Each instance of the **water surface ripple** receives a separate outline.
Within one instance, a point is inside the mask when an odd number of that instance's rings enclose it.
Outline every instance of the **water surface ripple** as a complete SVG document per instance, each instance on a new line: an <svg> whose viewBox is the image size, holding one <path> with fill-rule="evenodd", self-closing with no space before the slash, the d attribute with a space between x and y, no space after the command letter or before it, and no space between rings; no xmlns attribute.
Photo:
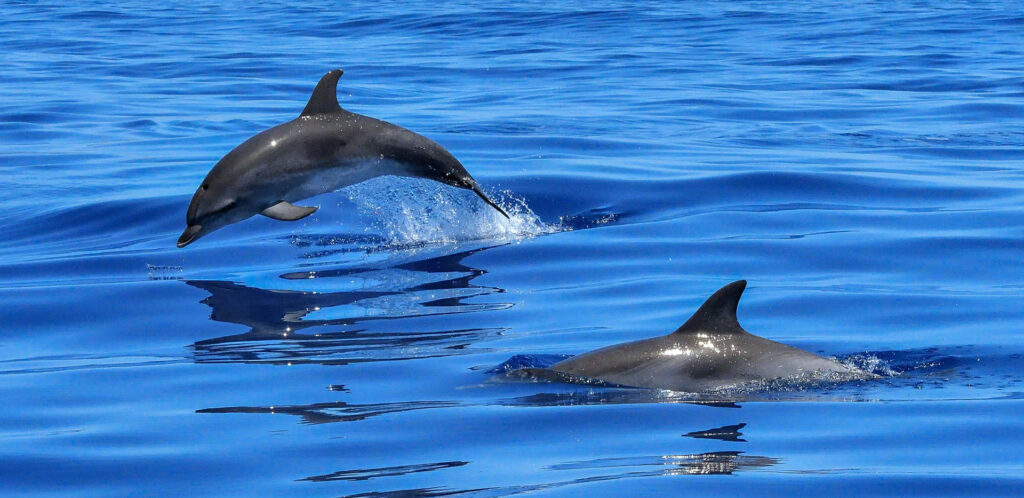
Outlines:
<svg viewBox="0 0 1024 498"><path fill-rule="evenodd" d="M407 495L612 494L802 496L830 489L854 495L1020 495L1024 487L1023 285L1024 217L1024 10L1018 2L670 2L356 3L239 4L234 2L86 2L6 2L0 9L0 190L0 299L5 303L0 338L0 484L5 495ZM174 247L190 196L207 170L238 142L299 113L320 75L337 66L345 69L338 96L345 108L400 124L442 143L514 217L507 222L469 193L418 180L383 178L311 200L322 209L294 224L259 217L224 229L181 251ZM873 370L881 380L840 385L801 383L701 396L507 375L606 345L667 333L680 325L712 291L739 277L750 281L739 319L751 332Z"/></svg>

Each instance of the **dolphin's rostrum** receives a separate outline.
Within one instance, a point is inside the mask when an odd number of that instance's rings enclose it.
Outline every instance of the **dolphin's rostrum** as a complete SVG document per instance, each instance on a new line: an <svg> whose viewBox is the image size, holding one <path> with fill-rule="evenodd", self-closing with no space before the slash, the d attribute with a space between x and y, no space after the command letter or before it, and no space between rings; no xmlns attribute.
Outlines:
<svg viewBox="0 0 1024 498"><path fill-rule="evenodd" d="M336 89L342 70L336 68L321 78L304 110L298 118L264 131L248 139L224 156L209 172L192 198L187 214L187 227L176 244L182 248L214 230L258 214L285 221L299 220L313 213L318 208L292 205L297 201L383 175L395 175L426 178L472 191L507 218L507 213L485 195L477 183L456 158L436 142L399 126L344 110L338 105Z"/></svg>
<svg viewBox="0 0 1024 498"><path fill-rule="evenodd" d="M606 347L563 360L549 367L553 371L624 386L665 389L689 392L704 392L753 384L757 382L796 378L806 375L812 375L825 380L843 381L872 378L872 374L796 348L750 334L739 325L736 315L739 300L746 286L746 281L740 280L727 285L713 294L686 323L669 335Z"/></svg>

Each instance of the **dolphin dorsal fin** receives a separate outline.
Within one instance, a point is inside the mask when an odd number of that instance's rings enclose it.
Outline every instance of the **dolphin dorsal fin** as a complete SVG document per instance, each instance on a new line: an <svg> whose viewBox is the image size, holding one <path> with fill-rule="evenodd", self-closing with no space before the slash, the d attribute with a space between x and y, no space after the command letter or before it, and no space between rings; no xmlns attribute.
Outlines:
<svg viewBox="0 0 1024 498"><path fill-rule="evenodd" d="M746 280L739 280L724 286L709 297L693 316L672 334L679 334L694 333L702 331L719 333L744 332L736 317L738 303L746 285Z"/></svg>
<svg viewBox="0 0 1024 498"><path fill-rule="evenodd" d="M309 116L321 114L326 114L338 112L342 110L338 103L337 96L337 86L339 79L344 72L340 69L335 69L325 74L320 80L314 90L306 106L300 116Z"/></svg>

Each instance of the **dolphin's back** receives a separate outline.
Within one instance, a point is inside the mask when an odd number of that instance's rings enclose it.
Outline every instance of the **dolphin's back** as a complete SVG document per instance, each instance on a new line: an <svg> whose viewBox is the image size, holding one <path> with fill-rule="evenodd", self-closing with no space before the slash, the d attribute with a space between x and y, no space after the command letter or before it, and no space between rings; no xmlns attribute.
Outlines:
<svg viewBox="0 0 1024 498"><path fill-rule="evenodd" d="M801 375L832 372L847 375L863 373L812 353L751 334L741 328L736 317L736 310L746 282L738 281L724 287L710 297L684 325L669 335L611 346L579 355L552 365L551 370L627 386L667 389L691 392L700 392Z"/></svg>

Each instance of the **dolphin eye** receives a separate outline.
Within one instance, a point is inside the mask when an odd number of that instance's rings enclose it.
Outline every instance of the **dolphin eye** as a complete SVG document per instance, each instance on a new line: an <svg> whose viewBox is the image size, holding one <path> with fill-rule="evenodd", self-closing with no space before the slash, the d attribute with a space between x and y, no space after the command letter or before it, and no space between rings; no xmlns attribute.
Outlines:
<svg viewBox="0 0 1024 498"><path fill-rule="evenodd" d="M208 190L209 186L208 184L202 184L200 188L204 191Z"/></svg>

